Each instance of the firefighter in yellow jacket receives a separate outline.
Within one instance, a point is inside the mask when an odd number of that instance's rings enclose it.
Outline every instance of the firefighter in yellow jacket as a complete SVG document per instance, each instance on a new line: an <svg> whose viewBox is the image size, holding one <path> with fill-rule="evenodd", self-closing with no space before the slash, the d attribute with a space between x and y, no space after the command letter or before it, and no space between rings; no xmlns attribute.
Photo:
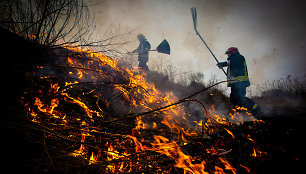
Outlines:
<svg viewBox="0 0 306 174"><path fill-rule="evenodd" d="M241 55L236 47L231 47L224 53L228 55L227 62L221 62L216 65L220 68L224 67L228 67L227 72L228 87L232 88L231 89L230 99L235 109L237 106L241 106L247 108L255 117L259 117L258 115L259 109L258 105L246 96L246 88L251 85L250 84L246 62L244 56Z"/></svg>

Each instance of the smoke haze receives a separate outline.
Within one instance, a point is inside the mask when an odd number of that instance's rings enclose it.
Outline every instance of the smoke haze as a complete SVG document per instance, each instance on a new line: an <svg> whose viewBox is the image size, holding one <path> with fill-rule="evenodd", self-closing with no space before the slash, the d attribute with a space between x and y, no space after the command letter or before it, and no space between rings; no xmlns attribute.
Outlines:
<svg viewBox="0 0 306 174"><path fill-rule="evenodd" d="M96 0L92 1L88 1L89 4L98 3L90 8L94 13L97 26L101 26L103 30L109 27L114 28L121 33L133 31L127 38L136 41L126 46L127 51L131 51L138 47L138 43L135 36L139 33L143 33L151 44L154 49L163 39L167 39L171 47L171 55L164 55L151 52L150 55L149 66L154 58L162 57L164 61L177 67L183 72L191 71L194 72L202 72L207 79L214 74L219 79L225 79L224 74L216 67L216 63L193 29L193 25L190 7L196 7L198 16L198 30L210 47L216 56L220 61L225 61L227 56L223 54L227 48L233 46L237 47L246 58L248 64L249 74L252 83L255 84L270 80L279 79L288 75L299 76L306 74L305 66L306 60L304 57L306 54L306 22L303 1L298 1L284 0L274 1L258 0L254 1L250 0L188 0L124 0Z"/></svg>

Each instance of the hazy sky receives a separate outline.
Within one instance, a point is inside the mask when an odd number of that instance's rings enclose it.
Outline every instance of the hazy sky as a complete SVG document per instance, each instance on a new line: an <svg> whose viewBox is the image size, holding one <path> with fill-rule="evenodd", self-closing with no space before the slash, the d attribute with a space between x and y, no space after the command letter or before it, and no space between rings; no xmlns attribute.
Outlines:
<svg viewBox="0 0 306 174"><path fill-rule="evenodd" d="M154 49L163 39L167 39L171 47L171 55L165 55L154 53L150 53L150 63L155 58L162 57L166 61L184 71L202 72L208 78L214 74L220 79L225 79L222 71L217 68L215 61L194 31L190 7L196 7L198 16L198 30L210 47L220 61L226 61L226 56L224 53L228 47L235 46L240 50L241 54L245 56L247 61L250 79L254 83L258 83L261 81L277 79L289 75L299 75L304 76L306 73L306 60L304 57L306 53L306 2L295 0L93 0L88 3L99 2L98 5L91 7L92 12L94 12L97 25L105 29L111 26L121 33L134 30L128 38L135 41L137 33L143 33L151 44ZM131 51L138 46L138 42L133 42L125 47Z"/></svg>

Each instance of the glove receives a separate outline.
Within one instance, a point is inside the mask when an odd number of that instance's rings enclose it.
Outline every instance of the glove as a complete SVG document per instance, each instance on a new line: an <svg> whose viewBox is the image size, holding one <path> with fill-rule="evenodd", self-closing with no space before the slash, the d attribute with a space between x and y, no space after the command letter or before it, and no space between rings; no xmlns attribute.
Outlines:
<svg viewBox="0 0 306 174"><path fill-rule="evenodd" d="M221 62L216 65L221 69L226 66L227 66L227 62Z"/></svg>

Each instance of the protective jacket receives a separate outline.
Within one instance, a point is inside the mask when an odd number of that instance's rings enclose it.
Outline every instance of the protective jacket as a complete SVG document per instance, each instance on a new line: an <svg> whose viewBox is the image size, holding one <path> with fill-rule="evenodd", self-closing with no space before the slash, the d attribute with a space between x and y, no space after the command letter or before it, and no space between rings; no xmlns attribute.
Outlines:
<svg viewBox="0 0 306 174"><path fill-rule="evenodd" d="M228 86L231 87L236 84L239 85L246 87L250 86L250 82L249 80L247 67L245 59L238 51L237 53L233 54L227 58L227 62L223 62L219 64L223 67L227 66L228 67L227 72L227 80L231 80L228 82Z"/></svg>
<svg viewBox="0 0 306 174"><path fill-rule="evenodd" d="M145 39L144 39L140 41L139 44L138 48L135 50L133 51L136 51L138 54L138 61L140 61L140 62L145 64L146 63L148 62L148 52L151 48L151 46L149 42Z"/></svg>
<svg viewBox="0 0 306 174"><path fill-rule="evenodd" d="M233 105L233 108L236 108L238 106L242 106L247 108L254 116L259 118L260 117L258 114L260 109L256 103L246 96L246 88L251 85L250 84L246 62L244 56L242 56L238 51L227 58L227 62L223 62L218 64L219 67L223 67L227 66L228 67L227 72L227 79L229 80L228 85L231 89L230 99Z"/></svg>

